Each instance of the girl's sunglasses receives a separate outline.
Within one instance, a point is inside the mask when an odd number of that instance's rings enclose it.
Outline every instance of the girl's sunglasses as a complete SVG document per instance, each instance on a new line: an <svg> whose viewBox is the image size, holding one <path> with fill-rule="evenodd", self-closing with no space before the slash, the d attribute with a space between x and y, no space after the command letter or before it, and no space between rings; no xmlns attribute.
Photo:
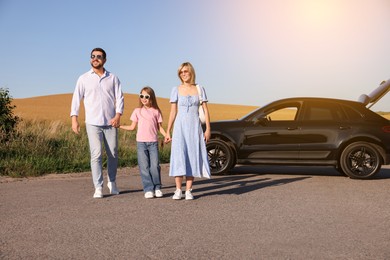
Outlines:
<svg viewBox="0 0 390 260"><path fill-rule="evenodd" d="M150 95L145 95L141 94L138 96L142 99L145 99L143 98L148 99L150 98Z"/></svg>

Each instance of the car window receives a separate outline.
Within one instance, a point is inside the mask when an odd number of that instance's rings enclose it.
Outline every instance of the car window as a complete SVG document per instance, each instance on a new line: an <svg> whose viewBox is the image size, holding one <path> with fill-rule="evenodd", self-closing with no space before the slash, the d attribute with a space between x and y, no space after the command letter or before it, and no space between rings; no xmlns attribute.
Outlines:
<svg viewBox="0 0 390 260"><path fill-rule="evenodd" d="M296 118L297 113L298 109L296 106L292 106L290 107L284 107L276 110L267 114L267 119L270 121L294 121Z"/></svg>
<svg viewBox="0 0 390 260"><path fill-rule="evenodd" d="M300 101L291 101L289 102L282 102L272 103L266 106L255 111L247 117L246 116L245 120L249 120L255 123L269 121L293 121L297 120L299 113L300 113L301 103Z"/></svg>
<svg viewBox="0 0 390 260"><path fill-rule="evenodd" d="M344 109L347 115L349 120L354 121L358 121L362 120L363 116L361 113L352 108L348 106L343 106Z"/></svg>
<svg viewBox="0 0 390 260"><path fill-rule="evenodd" d="M345 118L344 114L339 104L331 102L315 101L317 102L307 102L306 110L304 118L307 121L337 121L344 120Z"/></svg>

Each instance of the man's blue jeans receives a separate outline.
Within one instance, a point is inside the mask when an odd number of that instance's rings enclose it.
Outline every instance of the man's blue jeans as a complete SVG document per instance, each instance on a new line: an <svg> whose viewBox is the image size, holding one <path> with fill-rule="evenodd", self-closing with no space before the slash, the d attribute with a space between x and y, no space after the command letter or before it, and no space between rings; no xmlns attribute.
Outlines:
<svg viewBox="0 0 390 260"><path fill-rule="evenodd" d="M91 168L93 181L95 188L103 187L103 180L102 157L102 149L103 151L102 142L104 144L108 159L107 165L108 171L108 182L115 182L116 180L117 169L118 161L118 130L111 126L97 126L86 124L86 128L89 142L90 149L91 163Z"/></svg>
<svg viewBox="0 0 390 260"><path fill-rule="evenodd" d="M138 162L142 183L144 188L144 192L152 191L161 189L161 180L159 160L158 142L137 142L137 150Z"/></svg>

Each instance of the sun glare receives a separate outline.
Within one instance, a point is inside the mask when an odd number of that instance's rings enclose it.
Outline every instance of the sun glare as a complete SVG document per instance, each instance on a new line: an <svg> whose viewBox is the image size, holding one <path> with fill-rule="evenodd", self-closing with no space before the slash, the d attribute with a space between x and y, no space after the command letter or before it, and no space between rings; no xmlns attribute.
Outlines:
<svg viewBox="0 0 390 260"><path fill-rule="evenodd" d="M297 20L302 22L301 26L308 27L314 29L326 29L329 27L333 27L339 20L341 12L342 7L341 2L330 0L315 0L317 1L309 0L302 0L296 2L295 11L296 9Z"/></svg>

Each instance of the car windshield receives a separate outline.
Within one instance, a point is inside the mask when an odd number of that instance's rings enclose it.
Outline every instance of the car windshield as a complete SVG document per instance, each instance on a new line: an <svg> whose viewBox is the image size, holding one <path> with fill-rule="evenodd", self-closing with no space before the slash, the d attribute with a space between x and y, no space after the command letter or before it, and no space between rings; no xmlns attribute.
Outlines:
<svg viewBox="0 0 390 260"><path fill-rule="evenodd" d="M247 121L252 119L262 107L258 107L260 108L253 110L255 111L252 111L240 118L238 119L240 120Z"/></svg>

